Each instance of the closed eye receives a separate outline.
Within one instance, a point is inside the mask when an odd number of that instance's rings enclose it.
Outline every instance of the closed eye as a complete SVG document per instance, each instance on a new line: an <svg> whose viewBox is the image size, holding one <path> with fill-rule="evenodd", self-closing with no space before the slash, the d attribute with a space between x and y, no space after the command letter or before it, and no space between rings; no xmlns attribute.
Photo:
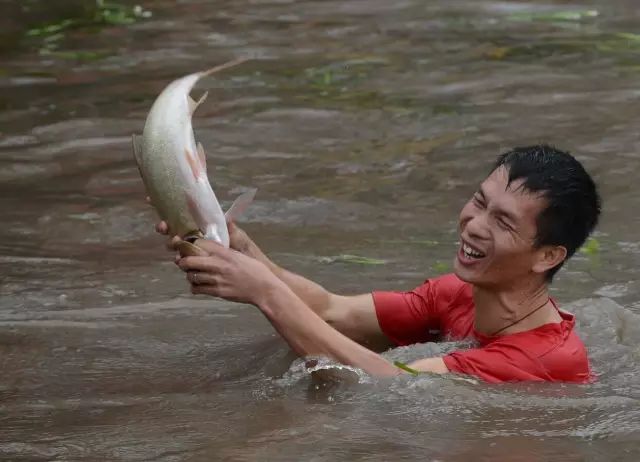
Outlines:
<svg viewBox="0 0 640 462"><path fill-rule="evenodd" d="M481 208L485 208L485 204L483 200L478 196L473 196L473 203L477 206Z"/></svg>
<svg viewBox="0 0 640 462"><path fill-rule="evenodd" d="M507 230L512 231L514 230L512 226L504 220L500 218L498 218L497 221L500 227Z"/></svg>

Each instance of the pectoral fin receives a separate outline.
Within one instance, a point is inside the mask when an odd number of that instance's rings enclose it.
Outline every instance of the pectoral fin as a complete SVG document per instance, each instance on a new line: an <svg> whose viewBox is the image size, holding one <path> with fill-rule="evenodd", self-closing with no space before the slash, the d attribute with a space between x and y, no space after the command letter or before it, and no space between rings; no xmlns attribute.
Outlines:
<svg viewBox="0 0 640 462"><path fill-rule="evenodd" d="M192 116L193 114L200 104L202 104L206 99L208 95L208 92L205 92L197 101L192 98L192 97L188 95L188 97L187 95L190 113Z"/></svg>
<svg viewBox="0 0 640 462"><path fill-rule="evenodd" d="M190 193L184 190L187 205L190 213L197 226L201 233L205 233L207 229L208 224L203 215L194 197Z"/></svg>
<svg viewBox="0 0 640 462"><path fill-rule="evenodd" d="M198 155L200 162L200 163L205 173L206 173L207 169L206 164L206 157L202 144L198 141L197 148Z"/></svg>
<svg viewBox="0 0 640 462"><path fill-rule="evenodd" d="M142 168L143 163L142 162L142 138L134 133L132 136L132 144L134 156L138 169L142 178L143 177Z"/></svg>
<svg viewBox="0 0 640 462"><path fill-rule="evenodd" d="M144 175L142 155L142 137L134 134L132 136L132 145L134 154L134 158L141 178L145 187L147 194L149 194L149 188L147 187L147 183Z"/></svg>
<svg viewBox="0 0 640 462"><path fill-rule="evenodd" d="M185 157L193 176L196 181L202 178L206 178L206 171L202 165L200 159L198 158L187 149L185 149Z"/></svg>
<svg viewBox="0 0 640 462"><path fill-rule="evenodd" d="M234 221L241 215L242 215L247 208L252 202L254 198L258 188L254 188L241 194L233 203L225 214L226 221Z"/></svg>

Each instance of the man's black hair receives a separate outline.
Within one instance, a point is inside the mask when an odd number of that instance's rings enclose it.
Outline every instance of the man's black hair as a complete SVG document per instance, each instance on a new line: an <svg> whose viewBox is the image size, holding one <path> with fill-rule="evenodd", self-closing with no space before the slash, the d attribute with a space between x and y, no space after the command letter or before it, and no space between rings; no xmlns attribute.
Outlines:
<svg viewBox="0 0 640 462"><path fill-rule="evenodd" d="M508 185L517 180L524 181L520 187L529 192L541 194L547 201L547 206L537 217L537 231L534 245L538 248L545 245L558 245L566 247L567 255L565 261L575 253L584 243L597 224L601 208L601 200L593 180L580 163L569 153L544 144L524 147L517 147L499 156L493 170L503 166L508 170ZM548 271L545 277L549 283L564 263L564 261Z"/></svg>

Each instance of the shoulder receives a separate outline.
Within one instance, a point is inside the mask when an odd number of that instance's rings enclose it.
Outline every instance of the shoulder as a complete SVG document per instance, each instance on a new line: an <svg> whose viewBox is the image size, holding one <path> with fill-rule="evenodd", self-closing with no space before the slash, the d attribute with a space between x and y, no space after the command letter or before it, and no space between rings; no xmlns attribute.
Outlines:
<svg viewBox="0 0 640 462"><path fill-rule="evenodd" d="M482 347L463 351L457 351L445 357L445 363L450 371L475 375L489 382L530 381L545 381L587 383L592 379L586 349L573 328L573 322L567 320L564 315L561 323L549 324L533 330L501 337Z"/></svg>
<svg viewBox="0 0 640 462"><path fill-rule="evenodd" d="M414 289L414 292L422 296L428 295L443 301L448 301L453 302L459 297L463 297L472 298L472 289L471 285L461 280L454 274L451 273L434 278L428 279L421 285Z"/></svg>
<svg viewBox="0 0 640 462"><path fill-rule="evenodd" d="M578 382L588 382L593 378L590 368L587 350L584 344L575 330L575 320L573 315L560 311L563 321L558 324L542 326L532 332L538 334L537 338L547 338L547 342L540 342L547 348L538 348L537 353L538 359L556 380Z"/></svg>

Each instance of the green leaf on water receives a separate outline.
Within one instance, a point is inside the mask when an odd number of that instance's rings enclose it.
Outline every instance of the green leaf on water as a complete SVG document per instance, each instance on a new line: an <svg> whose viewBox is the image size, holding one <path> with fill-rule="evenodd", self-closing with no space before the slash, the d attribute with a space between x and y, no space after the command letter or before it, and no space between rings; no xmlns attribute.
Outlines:
<svg viewBox="0 0 640 462"><path fill-rule="evenodd" d="M624 33L619 33L615 34L617 37L628 41L640 43L640 34L623 32Z"/></svg>
<svg viewBox="0 0 640 462"><path fill-rule="evenodd" d="M439 241L426 239L416 239L410 238L405 240L403 239L392 239L376 241L374 242L379 242L385 244L398 244L402 245L404 244L421 245L431 247L439 245L440 243Z"/></svg>
<svg viewBox="0 0 640 462"><path fill-rule="evenodd" d="M380 259L376 259L362 256L347 254L344 254L336 256L328 257L323 257L319 260L326 263L345 263L367 265L380 265L388 263L384 260Z"/></svg>
<svg viewBox="0 0 640 462"><path fill-rule="evenodd" d="M67 29L79 24L79 20L73 19L65 19L58 23L45 25L45 26L29 29L26 33L27 36L34 37L46 37L58 34L66 30Z"/></svg>
<svg viewBox="0 0 640 462"><path fill-rule="evenodd" d="M61 51L42 49L40 54L44 55L53 56L61 59L78 61L87 62L100 60L106 57L111 55L112 53L105 51L76 50L69 50Z"/></svg>
<svg viewBox="0 0 640 462"><path fill-rule="evenodd" d="M536 21L545 22L577 22L592 18L599 16L599 12L596 10L575 10L573 11L558 11L545 13L525 12L512 14L507 17L509 20L518 21L523 21L532 22Z"/></svg>
<svg viewBox="0 0 640 462"><path fill-rule="evenodd" d="M410 367L406 365L406 364L399 361L394 361L394 365L399 368L415 376L419 375L421 372Z"/></svg>
<svg viewBox="0 0 640 462"><path fill-rule="evenodd" d="M440 273L445 273L451 270L449 264L441 261L436 261L432 266L432 268L435 272Z"/></svg>
<svg viewBox="0 0 640 462"><path fill-rule="evenodd" d="M590 237L582 247L581 246L580 252L584 254L590 255L594 255L598 253L600 250L600 246L599 242L596 238L592 237Z"/></svg>

